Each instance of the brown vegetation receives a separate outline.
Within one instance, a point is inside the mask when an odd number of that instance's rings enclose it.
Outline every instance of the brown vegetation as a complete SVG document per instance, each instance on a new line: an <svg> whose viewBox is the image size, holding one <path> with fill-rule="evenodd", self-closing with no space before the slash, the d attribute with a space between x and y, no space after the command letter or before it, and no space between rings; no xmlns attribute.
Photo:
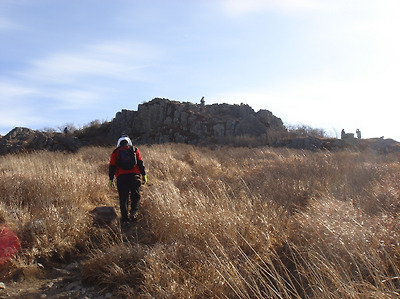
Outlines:
<svg viewBox="0 0 400 299"><path fill-rule="evenodd" d="M85 259L81 274L85 283L98 285L113 291L117 298L293 298L396 298L400 291L399 236L400 154L378 155L368 152L313 152L263 147L249 149L224 147L213 149L184 145L165 144L140 147L148 171L149 185L144 187L138 223L128 231L117 229L101 230L92 226L87 213L97 205L118 205L116 191L107 187L107 165L111 148L95 147L85 148L74 154L41 152L0 157L0 217L21 237L22 249L9 266L8 276L17 271L26 275L41 275L36 261L60 261L78 257Z"/></svg>

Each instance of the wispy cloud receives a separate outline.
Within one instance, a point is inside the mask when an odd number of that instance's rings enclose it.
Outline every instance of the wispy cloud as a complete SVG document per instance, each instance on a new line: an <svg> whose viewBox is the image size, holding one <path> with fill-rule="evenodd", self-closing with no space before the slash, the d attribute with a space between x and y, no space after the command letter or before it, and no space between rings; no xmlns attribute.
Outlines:
<svg viewBox="0 0 400 299"><path fill-rule="evenodd" d="M87 46L75 52L64 52L54 53L46 57L32 61L29 69L24 71L22 75L31 79L49 82L63 83L80 82L84 76L95 77L101 77L126 80L144 80L146 77L145 69L154 61L156 61L159 54L155 49L148 45L130 42L110 42Z"/></svg>
<svg viewBox="0 0 400 299"><path fill-rule="evenodd" d="M0 31L4 31L8 30L15 29L19 28L19 26L8 19L0 16Z"/></svg>
<svg viewBox="0 0 400 299"><path fill-rule="evenodd" d="M24 87L17 84L13 82L9 81L4 78L0 78L0 97L1 101L0 118L0 128L3 134L9 131L12 127L19 126L23 126L27 124L39 123L45 119L35 116L37 115L31 105L27 99L28 98L36 93L35 89Z"/></svg>
<svg viewBox="0 0 400 299"><path fill-rule="evenodd" d="M245 1L241 0L220 0L220 7L225 14L232 17L239 17L244 15L264 13L267 12L282 14L295 14L307 18L311 16L324 20L328 15L337 19L338 24L345 19L351 19L368 18L374 15L383 15L386 19L388 15L396 16L398 20L398 12L400 8L400 2L396 0L383 0L379 1L371 0L358 1L340 0L331 1L319 0L249 0Z"/></svg>
<svg viewBox="0 0 400 299"><path fill-rule="evenodd" d="M4 104L4 101L8 101L6 100L12 101L16 98L32 95L36 94L38 92L33 88L25 87L18 84L17 83L7 79L4 77L0 77L0 97L2 100L2 104Z"/></svg>
<svg viewBox="0 0 400 299"><path fill-rule="evenodd" d="M268 11L277 12L291 12L298 11L313 10L321 8L321 1L315 0L250 0L222 0L221 2L223 11L228 15L233 16L237 16L251 13L255 13Z"/></svg>
<svg viewBox="0 0 400 299"><path fill-rule="evenodd" d="M19 126L25 126L43 123L44 119L40 117L35 117L33 112L30 108L25 106L26 107L10 107L6 110L0 111L0 133L5 134L11 130L11 128Z"/></svg>
<svg viewBox="0 0 400 299"><path fill-rule="evenodd" d="M104 105L104 88L94 88L80 89L72 86L66 86L61 89L57 88L49 87L28 88L23 86L23 82L19 83L8 80L0 83L0 97L1 101L0 118L0 134L5 134L10 131L13 127L21 126L31 128L47 126L55 126L70 120L78 113L84 111L88 113L95 111Z"/></svg>
<svg viewBox="0 0 400 299"><path fill-rule="evenodd" d="M83 90L77 89L66 89L62 91L56 91L51 94L51 100L57 103L55 109L58 110L67 110L84 109L96 107L98 106L98 101L101 102L100 90L91 90L87 89Z"/></svg>

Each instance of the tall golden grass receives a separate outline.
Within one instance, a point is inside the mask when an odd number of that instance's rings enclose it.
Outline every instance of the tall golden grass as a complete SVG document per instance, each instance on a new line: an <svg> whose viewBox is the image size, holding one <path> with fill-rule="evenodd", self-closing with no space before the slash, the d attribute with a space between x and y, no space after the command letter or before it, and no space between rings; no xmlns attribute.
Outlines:
<svg viewBox="0 0 400 299"><path fill-rule="evenodd" d="M166 144L140 147L148 173L149 183L143 190L138 223L127 230L102 230L92 227L88 212L98 205L113 205L118 209L117 191L108 188L107 164L112 149L99 147L85 148L74 154L41 152L0 157L0 219L17 232L22 242L22 249L13 261L12 268L32 273L38 260L69 259L75 255L85 259L81 273L83 281L112 290L117 298L384 298L395 298L400 296L399 260L400 154L377 155L372 152L313 152L263 147L255 148L222 148L211 149L187 145Z"/></svg>

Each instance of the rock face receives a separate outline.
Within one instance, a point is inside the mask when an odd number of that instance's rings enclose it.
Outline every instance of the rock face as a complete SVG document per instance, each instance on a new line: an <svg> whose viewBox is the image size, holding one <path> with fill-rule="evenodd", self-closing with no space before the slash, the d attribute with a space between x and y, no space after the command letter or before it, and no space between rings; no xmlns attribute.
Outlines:
<svg viewBox="0 0 400 299"><path fill-rule="evenodd" d="M110 135L115 138L124 133L129 135L135 143L159 143L172 142L196 144L218 143L223 144L236 137L245 136L260 138L267 141L270 130L285 130L281 119L274 116L270 111L262 110L256 112L248 105L239 105L219 104L207 105L195 104L187 102L183 103L166 99L155 98L151 101L138 106L138 111L123 110L117 113L111 124Z"/></svg>

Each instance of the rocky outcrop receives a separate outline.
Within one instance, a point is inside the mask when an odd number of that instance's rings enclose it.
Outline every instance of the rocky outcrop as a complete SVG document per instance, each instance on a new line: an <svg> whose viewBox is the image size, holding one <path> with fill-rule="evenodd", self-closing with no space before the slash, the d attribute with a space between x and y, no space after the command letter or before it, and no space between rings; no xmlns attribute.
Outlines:
<svg viewBox="0 0 400 299"><path fill-rule="evenodd" d="M155 98L151 101L138 106L138 111L123 110L117 113L115 118L111 123L110 135L116 138L124 133L129 135L136 143L158 143L173 142L195 144L220 143L225 143L235 137L244 136L267 139L270 130L285 130L281 119L274 116L270 111L262 110L256 112L248 105L235 105L223 104L203 105L186 102L183 103L166 99Z"/></svg>
<svg viewBox="0 0 400 299"><path fill-rule="evenodd" d="M45 149L52 151L75 151L86 144L85 142L71 136L65 136L59 133L46 133L21 127L16 127L6 135L0 139L0 154L2 155L10 153L15 153L23 151L32 151Z"/></svg>

